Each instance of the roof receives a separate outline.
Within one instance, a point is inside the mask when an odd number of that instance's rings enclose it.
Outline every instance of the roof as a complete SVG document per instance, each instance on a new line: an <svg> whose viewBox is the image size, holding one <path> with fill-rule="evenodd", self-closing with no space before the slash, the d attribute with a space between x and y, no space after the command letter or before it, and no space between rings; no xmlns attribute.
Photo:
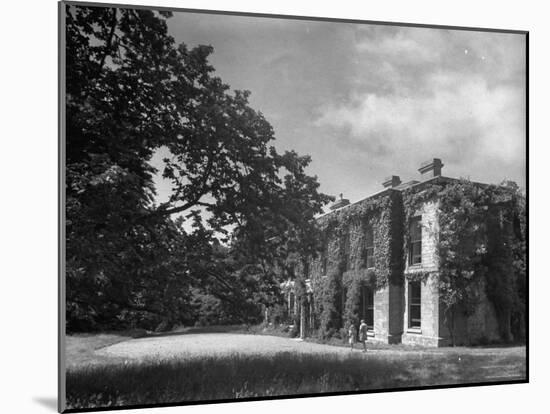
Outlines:
<svg viewBox="0 0 550 414"><path fill-rule="evenodd" d="M409 181L401 184L395 187L389 187L382 190L371 195L354 202L347 204L343 206L319 215L316 217L317 219L323 217L327 216L335 212L341 211L352 206L360 203L366 200L371 199L378 197L387 193L388 194L392 191L403 191L411 189L416 189L420 190L424 185L438 182L439 181L445 183L456 182L461 180L458 179L439 175L422 181L414 180ZM473 183L485 186L487 186L490 184L486 184L477 182L473 182Z"/></svg>

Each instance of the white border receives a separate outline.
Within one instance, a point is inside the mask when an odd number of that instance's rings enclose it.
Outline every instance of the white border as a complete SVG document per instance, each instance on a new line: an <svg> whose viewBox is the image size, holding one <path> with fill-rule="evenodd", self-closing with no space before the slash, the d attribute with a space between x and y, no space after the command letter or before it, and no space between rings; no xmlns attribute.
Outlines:
<svg viewBox="0 0 550 414"><path fill-rule="evenodd" d="M57 5L55 0L12 1L4 3L0 24L2 47L2 160L0 164L2 181L2 268L2 363L3 397L0 403L3 412L54 412L57 387L57 87ZM550 90L548 86L550 33L543 1L492 1L466 0L449 2L421 0L386 0L382 2L275 0L256 1L244 0L179 0L122 1L122 3L252 12L432 24L530 30L530 183L531 257L530 306L531 322L530 384L407 392L195 406L125 411L129 412L244 413L278 413L282 411L337 412L342 410L376 412L402 412L445 413L484 412L515 413L547 405L548 365L547 348L549 344L546 297L550 289L547 272L542 263L547 242L543 237L549 230L545 216L547 205L547 153L550 134L547 127L548 107L545 99Z"/></svg>

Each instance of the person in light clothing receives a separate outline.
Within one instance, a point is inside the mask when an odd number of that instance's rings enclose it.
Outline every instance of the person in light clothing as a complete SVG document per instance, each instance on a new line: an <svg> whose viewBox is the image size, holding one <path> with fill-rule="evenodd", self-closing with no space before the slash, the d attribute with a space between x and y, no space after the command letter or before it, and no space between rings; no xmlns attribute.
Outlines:
<svg viewBox="0 0 550 414"><path fill-rule="evenodd" d="M356 339L357 331L355 326L352 321L350 321L350 325L348 331L348 335L350 347L350 351L354 349L354 345L356 341Z"/></svg>
<svg viewBox="0 0 550 414"><path fill-rule="evenodd" d="M364 320L361 320L361 323L359 329L359 341L362 342L363 346L363 352L366 352L367 350L366 344L367 338L367 332L368 328Z"/></svg>

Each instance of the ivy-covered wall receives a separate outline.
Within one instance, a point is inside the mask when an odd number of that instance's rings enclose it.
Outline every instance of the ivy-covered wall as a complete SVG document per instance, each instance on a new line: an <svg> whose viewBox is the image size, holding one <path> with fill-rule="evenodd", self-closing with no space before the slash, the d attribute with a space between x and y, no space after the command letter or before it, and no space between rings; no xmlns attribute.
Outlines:
<svg viewBox="0 0 550 414"><path fill-rule="evenodd" d="M521 249L523 234L520 228L514 232L514 222L519 220L526 213L521 207L522 194L514 187L486 185L465 180L441 179L428 184L416 186L403 192L404 222L408 221L429 203L437 203L437 273L430 270L418 272L406 270L405 277L409 280L421 280L425 282L431 278L436 280L440 308L439 334L446 337L446 344L461 344L499 340L524 340L525 333L521 326L512 329L512 320L519 320L518 325L524 325L525 315L524 307L525 299L517 287L526 277L525 272L514 268L513 262L515 257L522 264L527 259ZM409 236L406 225L403 240L407 252Z"/></svg>
<svg viewBox="0 0 550 414"><path fill-rule="evenodd" d="M375 333L378 338L390 342L395 342L407 337L407 281L421 281L424 287L423 300L424 338L445 336L435 344L452 344L514 339L523 341L525 333L525 304L526 290L524 197L517 188L488 185L440 177L404 190L388 189L374 196L331 212L317 220L322 235L320 254L306 260L308 265L298 271L303 279L311 279L313 314L309 323L319 337L339 336L344 340L349 323L358 324L361 314L361 288L368 285L375 293ZM409 226L411 218L420 214L423 218L422 266L408 266ZM373 233L374 266L367 268L366 244L369 228ZM497 328L483 336L483 331L496 324Z"/></svg>
<svg viewBox="0 0 550 414"><path fill-rule="evenodd" d="M309 277L312 281L314 302L319 336L324 337L335 335L345 336L349 323L359 324L360 315L360 298L362 285L370 287L375 291L382 289L389 285L402 285L402 208L400 191L389 189L376 196L342 208L322 217L318 221L324 238L323 248L317 258L311 260ZM366 244L368 231L372 231L374 259L374 266L367 269Z"/></svg>

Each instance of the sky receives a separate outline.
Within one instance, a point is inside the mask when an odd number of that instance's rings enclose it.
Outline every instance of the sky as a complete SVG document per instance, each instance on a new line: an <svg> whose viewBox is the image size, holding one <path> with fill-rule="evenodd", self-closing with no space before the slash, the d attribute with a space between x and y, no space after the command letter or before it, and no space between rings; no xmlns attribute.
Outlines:
<svg viewBox="0 0 550 414"><path fill-rule="evenodd" d="M190 47L202 44L214 46L214 53L209 58L218 76L233 89L250 90L250 106L262 112L274 128L276 140L273 145L279 150L292 149L312 157L309 174L318 176L321 191L333 195L342 194L353 202L381 190L384 177L398 174L403 182L420 178L419 168L422 161L440 157L444 164L442 175L498 184L505 179L513 180L525 188L526 176L525 39L524 35L382 25L308 21L177 12L168 22L170 33L178 43L184 42ZM169 191L169 183L158 177L159 201L165 199ZM154 163L164 156L159 153Z"/></svg>

